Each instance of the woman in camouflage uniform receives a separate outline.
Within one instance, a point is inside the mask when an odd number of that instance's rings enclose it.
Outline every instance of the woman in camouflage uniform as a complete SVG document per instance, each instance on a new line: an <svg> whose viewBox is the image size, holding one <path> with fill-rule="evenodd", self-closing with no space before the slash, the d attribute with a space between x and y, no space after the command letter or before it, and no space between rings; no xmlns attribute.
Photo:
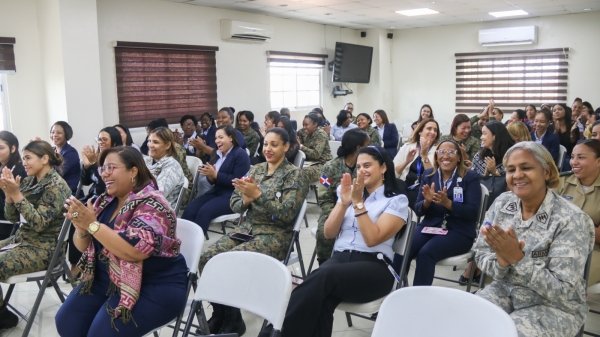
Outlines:
<svg viewBox="0 0 600 337"><path fill-rule="evenodd" d="M356 178L356 155L359 148L369 145L369 137L363 130L357 129L350 129L342 137L342 141L337 153L338 157L328 162L324 165L319 179L318 192L319 197L318 199L321 212L318 221L318 227L316 237L316 242L317 260L320 265L326 261L331 255L335 241L335 239L326 239L323 234L324 224L337 202L337 188L340 184L342 177L344 173L349 173L353 179Z"/></svg>
<svg viewBox="0 0 600 337"><path fill-rule="evenodd" d="M224 236L212 245L202 254L199 266L200 274L207 262L214 256L220 253L230 251L250 251L262 253L273 257L279 260L283 260L292 238L294 221L306 197L308 189L308 183L303 177L300 170L285 159L285 154L289 147L289 135L283 128L272 128L266 134L263 148L263 152L267 162L253 166L247 175L240 179L233 179L235 189L230 201L231 209L238 214L247 211L246 220L240 225L234 228L232 232L252 235L251 239L245 242L235 240L228 236ZM213 303L213 314L208 323L210 332L215 334L236 333L241 336L245 332L246 328L239 309Z"/></svg>
<svg viewBox="0 0 600 337"><path fill-rule="evenodd" d="M303 174L308 183L312 183L317 181L324 163L332 159L329 143L329 137L325 131L321 128L319 128L319 117L315 114L309 114L305 116L303 123L304 132L298 134L298 141L300 145L300 150L304 152L306 156L306 160L313 162L309 167L303 169Z"/></svg>
<svg viewBox="0 0 600 337"><path fill-rule="evenodd" d="M357 122L358 128L364 131L369 135L370 139L370 145L382 146L382 142L381 137L379 133L376 129L371 126L373 122L371 118L368 114L364 113L357 114Z"/></svg>
<svg viewBox="0 0 600 337"><path fill-rule="evenodd" d="M480 147L481 141L477 138L473 137L471 134L472 126L469 117L464 114L459 114L455 116L451 125L451 130L449 135L443 135L440 140L442 141L449 140L453 141L459 144L468 157L469 160L472 160L476 153L480 150L481 146Z"/></svg>
<svg viewBox="0 0 600 337"><path fill-rule="evenodd" d="M64 201L71 194L71 190L66 182L56 170L63 164L63 159L46 141L32 141L23 149L23 164L27 172L27 177L14 176L9 168L3 167L0 185L6 196L5 213L6 219L12 222L18 222L21 214L25 221L13 236L0 242L0 246L6 249L0 253L0 280L5 280L13 275L40 271L47 268L54 250L59 232L63 223ZM16 326L18 322L17 316L8 310L2 298L2 294L0 289L0 329L7 329ZM7 248L12 244L16 245L12 248Z"/></svg>
<svg viewBox="0 0 600 337"><path fill-rule="evenodd" d="M254 114L250 111L245 110L238 112L237 117L235 124L235 129L239 130L242 134L247 144L247 148L250 154L250 158L254 156L259 146L262 136L258 134L255 130L250 127L251 123L254 122Z"/></svg>
<svg viewBox="0 0 600 337"><path fill-rule="evenodd" d="M477 294L495 304L511 315L520 336L548 336L559 337L574 336L583 325L588 309L585 286L583 278L586 261L594 245L594 225L590 217L577 207L551 190L559 184L559 173L550 154L541 144L533 142L520 142L511 147L504 157L503 163L507 170L506 178L508 186L512 191L499 196L486 214L485 222L475 246L476 253L475 262L482 270L495 280Z"/></svg>

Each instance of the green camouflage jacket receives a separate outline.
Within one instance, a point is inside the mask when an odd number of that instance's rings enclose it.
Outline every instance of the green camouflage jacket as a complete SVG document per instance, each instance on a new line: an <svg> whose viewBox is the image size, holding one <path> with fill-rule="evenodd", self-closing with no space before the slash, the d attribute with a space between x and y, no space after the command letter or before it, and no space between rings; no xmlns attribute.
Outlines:
<svg viewBox="0 0 600 337"><path fill-rule="evenodd" d="M478 139L480 138L474 138L471 134L466 140L456 141L451 134L441 136L440 141L451 140L459 144L460 145L464 145L466 149L466 153L469 158L469 160L472 160L475 155L480 149L481 140Z"/></svg>
<svg viewBox="0 0 600 337"><path fill-rule="evenodd" d="M305 153L307 161L313 161L315 162L324 163L332 159L331 150L329 144L329 137L325 131L321 128L318 128L313 134L309 136L304 132L299 134L300 139L303 146L301 150Z"/></svg>
<svg viewBox="0 0 600 337"><path fill-rule="evenodd" d="M33 246L44 249L54 249L55 247L59 232L62 226L64 219L63 215L66 211L64 208L65 200L71 195L71 191L65 180L52 168L38 183L36 176L28 176L22 181L20 190L24 198L18 202L5 204L5 209L6 219L12 222L18 222L21 214L27 223L23 223L12 238L12 242L15 243L21 242L22 246Z"/></svg>

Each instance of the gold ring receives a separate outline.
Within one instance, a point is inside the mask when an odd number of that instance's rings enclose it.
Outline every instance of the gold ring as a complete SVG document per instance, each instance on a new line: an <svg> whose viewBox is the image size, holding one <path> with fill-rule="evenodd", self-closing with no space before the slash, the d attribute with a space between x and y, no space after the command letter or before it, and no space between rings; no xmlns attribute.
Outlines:
<svg viewBox="0 0 600 337"><path fill-rule="evenodd" d="M78 212L74 212L72 215L73 218L77 218L79 214Z"/></svg>

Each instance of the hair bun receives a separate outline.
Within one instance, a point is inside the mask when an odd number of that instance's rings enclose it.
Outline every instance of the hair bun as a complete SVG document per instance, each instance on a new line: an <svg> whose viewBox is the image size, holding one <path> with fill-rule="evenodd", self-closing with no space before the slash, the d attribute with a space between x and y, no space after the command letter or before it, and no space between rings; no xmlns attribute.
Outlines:
<svg viewBox="0 0 600 337"><path fill-rule="evenodd" d="M229 107L229 109L233 112L231 113L235 113L236 110L232 107Z"/></svg>

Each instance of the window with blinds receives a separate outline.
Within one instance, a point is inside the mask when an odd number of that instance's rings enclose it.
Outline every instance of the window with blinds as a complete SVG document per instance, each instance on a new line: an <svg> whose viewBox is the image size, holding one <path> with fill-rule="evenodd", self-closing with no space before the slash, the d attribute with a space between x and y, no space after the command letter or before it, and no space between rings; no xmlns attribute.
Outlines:
<svg viewBox="0 0 600 337"><path fill-rule="evenodd" d="M16 42L16 38L4 37L0 37L0 74L10 74L16 72L16 65L14 51L14 45Z"/></svg>
<svg viewBox="0 0 600 337"><path fill-rule="evenodd" d="M494 99L495 106L510 114L514 109L525 109L526 105L533 104L538 108L544 103L565 103L567 99L568 57L569 48L558 48L554 49L493 52L470 53L456 53L456 113L480 113L488 104L490 99Z"/></svg>
<svg viewBox="0 0 600 337"><path fill-rule="evenodd" d="M270 75L270 90L271 108L277 110L283 107L294 109L312 108L321 105L321 86L322 70L325 66L327 55L323 54L311 54L287 52L267 51Z"/></svg>
<svg viewBox="0 0 600 337"><path fill-rule="evenodd" d="M218 47L126 42L116 42L115 53L119 116L119 122L131 127L139 127L146 126L151 120L159 118L166 118L169 124L179 123L180 118L184 115L189 114L199 117L203 112L217 113L217 93L216 60L215 56Z"/></svg>

